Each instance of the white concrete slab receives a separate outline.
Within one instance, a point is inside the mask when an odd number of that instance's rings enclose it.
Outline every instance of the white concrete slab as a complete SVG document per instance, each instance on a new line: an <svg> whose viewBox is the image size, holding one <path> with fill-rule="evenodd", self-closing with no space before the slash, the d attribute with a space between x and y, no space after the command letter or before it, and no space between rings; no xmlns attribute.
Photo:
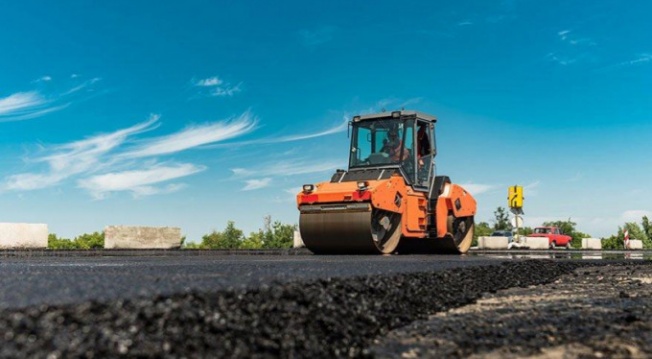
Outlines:
<svg viewBox="0 0 652 359"><path fill-rule="evenodd" d="M131 226L107 226L104 231L105 237L105 243L104 248L109 249L168 249L179 248L181 245L181 229L177 227L153 227Z"/></svg>
<svg viewBox="0 0 652 359"><path fill-rule="evenodd" d="M301 236L300 231L296 230L294 232L293 247L296 248L300 248L305 247L305 245L303 241Z"/></svg>
<svg viewBox="0 0 652 359"><path fill-rule="evenodd" d="M549 249L549 239L546 237L525 237L523 238L522 239L522 243L530 249L541 250L545 250Z"/></svg>
<svg viewBox="0 0 652 359"><path fill-rule="evenodd" d="M509 240L508 237L488 236L478 237L478 249L507 249Z"/></svg>
<svg viewBox="0 0 652 359"><path fill-rule="evenodd" d="M643 248L643 244L642 240L630 240L629 243L630 241L629 249L634 250L642 250Z"/></svg>
<svg viewBox="0 0 652 359"><path fill-rule="evenodd" d="M582 249L597 250L601 250L602 248L602 243L600 239L596 238L582 238Z"/></svg>
<svg viewBox="0 0 652 359"><path fill-rule="evenodd" d="M16 223L0 223L0 249L42 249L47 248L48 240L48 228L46 224Z"/></svg>

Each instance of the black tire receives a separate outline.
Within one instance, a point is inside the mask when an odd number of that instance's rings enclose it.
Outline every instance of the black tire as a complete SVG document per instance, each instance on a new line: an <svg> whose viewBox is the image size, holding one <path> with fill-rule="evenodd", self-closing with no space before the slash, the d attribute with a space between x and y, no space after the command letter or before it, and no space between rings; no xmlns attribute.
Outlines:
<svg viewBox="0 0 652 359"><path fill-rule="evenodd" d="M553 240L550 244L550 249L552 250L556 249L556 242L554 241Z"/></svg>

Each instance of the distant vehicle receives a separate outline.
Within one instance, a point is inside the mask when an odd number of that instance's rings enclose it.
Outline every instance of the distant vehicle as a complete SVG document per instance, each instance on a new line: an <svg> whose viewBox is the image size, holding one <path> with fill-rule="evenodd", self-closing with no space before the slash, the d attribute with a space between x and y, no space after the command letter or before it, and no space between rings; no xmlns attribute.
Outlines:
<svg viewBox="0 0 652 359"><path fill-rule="evenodd" d="M557 247L565 247L570 250L572 238L573 237L563 234L558 227L536 227L530 237L547 237L549 240L549 245L550 249L554 249Z"/></svg>
<svg viewBox="0 0 652 359"><path fill-rule="evenodd" d="M490 235L493 237L507 237L509 243L513 242L513 232L508 230L497 230L499 231L495 231Z"/></svg>

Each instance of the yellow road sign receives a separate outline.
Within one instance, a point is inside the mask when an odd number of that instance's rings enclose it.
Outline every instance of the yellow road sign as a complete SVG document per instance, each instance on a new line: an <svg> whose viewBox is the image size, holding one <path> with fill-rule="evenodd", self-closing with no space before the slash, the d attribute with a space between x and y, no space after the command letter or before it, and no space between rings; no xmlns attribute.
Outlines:
<svg viewBox="0 0 652 359"><path fill-rule="evenodd" d="M514 186L510 186L508 190L508 206L511 208L522 208L523 206L523 199L524 201L523 192L523 187L521 186L516 185Z"/></svg>

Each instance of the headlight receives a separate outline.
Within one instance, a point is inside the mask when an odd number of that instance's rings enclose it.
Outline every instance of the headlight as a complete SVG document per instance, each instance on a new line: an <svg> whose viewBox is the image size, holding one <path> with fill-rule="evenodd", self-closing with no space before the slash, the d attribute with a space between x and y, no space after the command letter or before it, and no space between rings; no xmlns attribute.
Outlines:
<svg viewBox="0 0 652 359"><path fill-rule="evenodd" d="M369 183L368 181L361 181L357 182L357 187L359 191L364 191L368 189Z"/></svg>
<svg viewBox="0 0 652 359"><path fill-rule="evenodd" d="M315 188L316 187L312 184L304 184L303 187L303 192L308 193L313 192Z"/></svg>

